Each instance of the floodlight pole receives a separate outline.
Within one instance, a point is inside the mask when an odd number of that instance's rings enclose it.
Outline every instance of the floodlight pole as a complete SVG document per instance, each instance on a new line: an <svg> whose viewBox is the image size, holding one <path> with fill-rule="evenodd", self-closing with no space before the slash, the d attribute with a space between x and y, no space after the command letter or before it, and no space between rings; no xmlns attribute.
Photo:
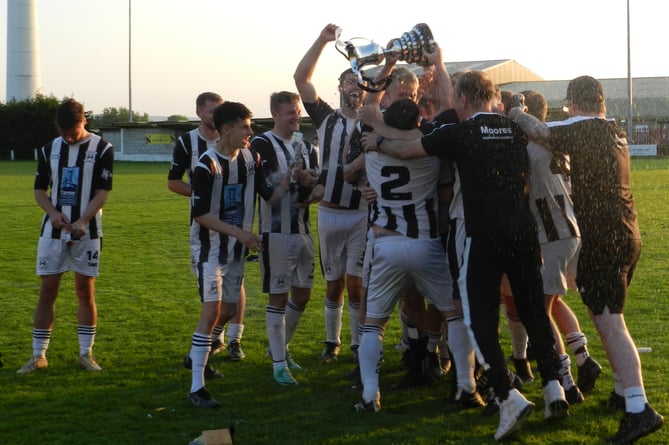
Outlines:
<svg viewBox="0 0 669 445"><path fill-rule="evenodd" d="M627 0L627 60L628 82L628 107L627 130L628 143L634 139L632 129L633 129L633 125L632 121L633 117L633 99L632 86L631 63L631 56L630 33L630 4L629 0Z"/></svg>
<svg viewBox="0 0 669 445"><path fill-rule="evenodd" d="M129 116L128 118L128 122L133 123L132 97L132 45L131 4L131 0L129 0L128 5L128 85L129 103L128 112Z"/></svg>

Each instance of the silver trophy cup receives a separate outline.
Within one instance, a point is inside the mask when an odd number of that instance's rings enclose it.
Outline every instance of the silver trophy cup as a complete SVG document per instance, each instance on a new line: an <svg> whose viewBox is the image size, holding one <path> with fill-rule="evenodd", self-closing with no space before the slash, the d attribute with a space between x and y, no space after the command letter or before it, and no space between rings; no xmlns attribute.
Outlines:
<svg viewBox="0 0 669 445"><path fill-rule="evenodd" d="M390 78L375 82L364 76L362 68L367 65L378 65L382 63L387 55L399 56L399 59L408 63L414 63L425 66L428 64L424 53L434 51L434 41L432 32L426 23L418 23L410 31L403 33L401 37L392 40L386 49L371 40L357 38L343 42L337 42L336 49L349 60L353 72L357 74L360 87L367 91L378 92L385 90L390 82ZM365 40L367 44L356 46L354 40Z"/></svg>

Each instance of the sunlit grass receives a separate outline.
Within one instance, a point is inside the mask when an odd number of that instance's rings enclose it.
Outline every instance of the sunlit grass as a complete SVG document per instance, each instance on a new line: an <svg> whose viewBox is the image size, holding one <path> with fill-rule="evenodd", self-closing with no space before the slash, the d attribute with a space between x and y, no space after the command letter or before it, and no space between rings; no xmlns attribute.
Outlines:
<svg viewBox="0 0 669 445"><path fill-rule="evenodd" d="M194 276L190 274L187 243L188 201L166 190L167 164L125 163L116 164L114 187L104 211L105 242L97 288L99 319L95 351L104 372L87 373L77 369L76 307L70 275L63 281L47 369L22 377L15 372L30 355L32 318L39 282L34 273L36 243L41 213L32 196L34 162L1 162L0 167L1 298L0 350L5 367L0 370L0 444L186 444L206 429L236 427L235 444L490 444L498 421L475 412L457 411L447 400L451 381L444 379L430 388L391 392L390 386L400 378L399 353L392 349L399 336L395 317L385 336L385 360L381 373L384 411L377 415L352 412L351 406L359 396L342 376L353 367L345 347L339 362L325 366L319 359L323 338L323 280L318 276L312 298L291 347L294 356L306 369L297 375L300 387L283 389L273 382L266 350L264 311L268 298L260 291L257 263L247 264L248 305L244 338L245 362L232 363L217 355L212 362L226 377L207 383L210 390L224 405L217 411L197 410L187 399L191 376L181 365L200 311ZM666 329L669 311L667 262L669 217L669 159L634 159L633 184L644 242L643 254L632 285L626 312L627 323L639 346L652 347L652 353L642 355L648 398L661 413L669 414L669 359L669 334ZM528 425L508 443L529 444L597 444L616 430L619 416L599 406L612 388L612 378L598 339L576 294L568 298L589 338L591 352L606 368L594 393L580 406L572 407L570 417L558 423L544 423L540 384L527 387L527 396L538 404ZM669 443L669 433L665 429L642 443ZM510 351L505 327L501 335L505 350ZM348 342L346 310L343 339Z"/></svg>

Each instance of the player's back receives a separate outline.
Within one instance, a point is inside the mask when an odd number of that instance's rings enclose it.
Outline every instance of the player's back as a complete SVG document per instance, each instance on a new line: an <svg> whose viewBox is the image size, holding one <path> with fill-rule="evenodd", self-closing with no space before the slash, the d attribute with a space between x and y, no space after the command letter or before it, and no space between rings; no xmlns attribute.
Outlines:
<svg viewBox="0 0 669 445"><path fill-rule="evenodd" d="M438 223L438 208L437 183L439 178L440 164L439 159L433 156L408 160L400 160L375 152L370 152L365 155L366 170L370 185L377 192L377 201L373 203L372 218L372 223L389 230L396 231L412 238L435 238L439 236Z"/></svg>

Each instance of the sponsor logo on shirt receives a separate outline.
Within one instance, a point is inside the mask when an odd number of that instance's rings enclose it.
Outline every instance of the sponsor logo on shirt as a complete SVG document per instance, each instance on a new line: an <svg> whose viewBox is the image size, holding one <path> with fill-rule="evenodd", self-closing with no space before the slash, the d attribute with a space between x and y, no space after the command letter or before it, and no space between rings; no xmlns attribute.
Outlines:
<svg viewBox="0 0 669 445"><path fill-rule="evenodd" d="M500 127L502 128L495 127L491 127L484 125L480 127L481 134L484 140L490 140L494 139L499 140L507 140L513 138L513 129L510 127Z"/></svg>

